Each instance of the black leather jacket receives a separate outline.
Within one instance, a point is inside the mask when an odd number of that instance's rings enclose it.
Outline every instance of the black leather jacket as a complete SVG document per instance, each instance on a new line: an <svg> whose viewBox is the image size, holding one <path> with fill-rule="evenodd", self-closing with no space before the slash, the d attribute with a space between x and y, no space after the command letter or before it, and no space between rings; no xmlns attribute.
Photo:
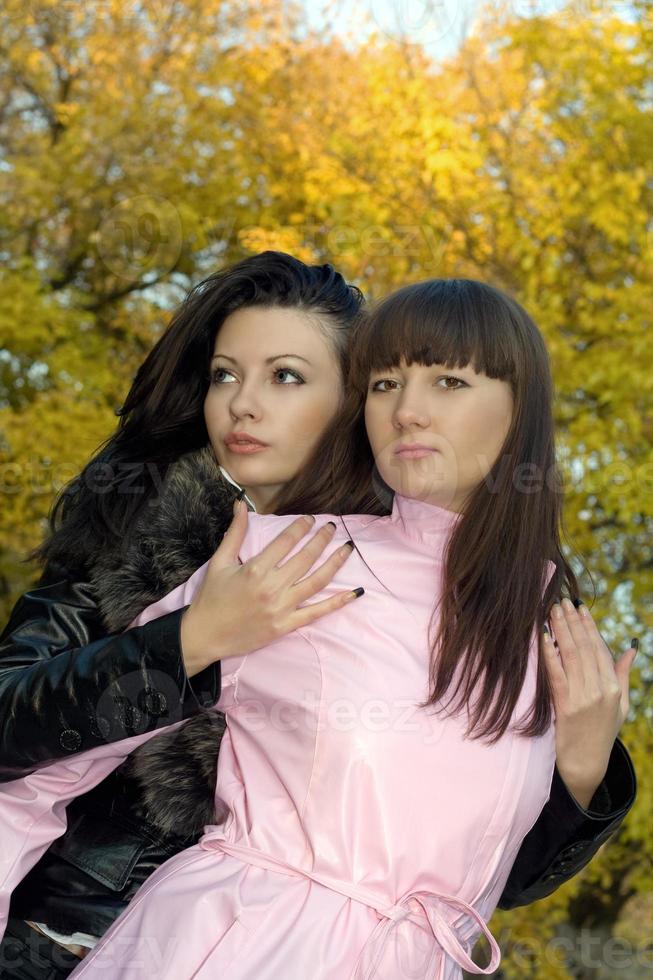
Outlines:
<svg viewBox="0 0 653 980"><path fill-rule="evenodd" d="M19 599L0 638L0 782L11 780L55 759L185 718L192 719L171 738L163 733L140 750L92 791L69 804L67 833L54 842L12 896L11 915L44 923L62 933L83 932L102 935L145 880L164 860L196 841L212 818L220 715L202 710L216 703L220 692L219 663L188 679L183 666L180 643L181 609L134 629L124 629L143 608L188 578L214 552L231 518L232 487L225 487L211 452L201 450L177 462L166 480L157 508L148 510L117 554L99 557L87 578L75 577L64 566L49 565L39 584ZM605 778L586 811L577 804L555 770L549 800L519 850L498 907L506 910L548 895L584 867L606 839L616 830L635 800L636 778L627 750L617 738Z"/></svg>

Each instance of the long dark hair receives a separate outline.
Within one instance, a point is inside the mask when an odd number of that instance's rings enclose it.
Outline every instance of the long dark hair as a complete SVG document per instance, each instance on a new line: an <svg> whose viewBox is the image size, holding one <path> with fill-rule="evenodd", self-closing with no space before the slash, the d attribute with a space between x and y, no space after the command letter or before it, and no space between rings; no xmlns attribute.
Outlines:
<svg viewBox="0 0 653 980"><path fill-rule="evenodd" d="M347 283L331 264L308 265L283 252L266 251L212 274L194 287L173 316L169 326L140 366L124 403L117 413L120 419L116 430L98 449L82 471L64 487L49 513L49 536L26 560L53 561L83 574L91 565L98 548L112 548L127 538L137 514L164 478L169 465L182 455L207 445L209 440L202 408L210 382L210 361L218 331L229 314L244 307L287 307L311 313L338 355L344 382L347 372L350 331L365 301L360 289Z"/></svg>
<svg viewBox="0 0 653 980"><path fill-rule="evenodd" d="M470 363L475 370L510 383L514 398L512 424L496 463L471 494L449 540L444 562L444 580L430 665L431 692L424 705L437 703L450 689L456 670L461 669L446 706L458 710L467 705L478 682L482 685L470 718L468 733L495 742L507 729L524 681L533 629L537 630L539 656L535 697L525 721L517 730L530 737L544 733L551 722L551 691L542 651L542 629L554 601L565 592L572 598L578 597L577 580L561 549L562 517L561 482L555 459L552 382L547 349L534 321L516 301L498 289L469 279L431 280L402 288L385 299L360 324L353 339L346 396L341 414L329 425L300 486L295 485L296 498L283 501L298 513L306 502L319 502L327 512L330 499L341 501L341 513L387 513L393 496L379 476L364 427L364 404L371 371L396 367L401 362L464 367ZM547 559L556 566L543 596ZM540 478L525 489L521 479Z"/></svg>

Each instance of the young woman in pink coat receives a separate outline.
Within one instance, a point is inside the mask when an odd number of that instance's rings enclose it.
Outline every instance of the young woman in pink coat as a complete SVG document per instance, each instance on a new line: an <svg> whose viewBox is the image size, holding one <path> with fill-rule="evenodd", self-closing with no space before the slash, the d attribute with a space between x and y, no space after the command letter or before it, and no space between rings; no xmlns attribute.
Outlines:
<svg viewBox="0 0 653 980"><path fill-rule="evenodd" d="M547 355L537 330L521 308L496 290L468 281L434 282L403 290L383 303L363 330L353 351L350 402L325 439L315 470L316 485L348 479L353 515L334 520L333 550L352 537L357 551L324 589L322 598L363 584L361 599L317 620L298 609L296 632L244 655L223 658L221 707L229 725L221 748L217 792L225 815L196 845L162 866L75 975L197 977L459 977L461 966L475 973L495 971L500 954L484 923L496 905L517 850L548 797L556 751L550 688L569 681L550 640L540 642L540 629L562 587L576 596L576 582L560 551ZM627 669L633 650L615 668L593 625L570 608L554 621L560 649L583 650L590 677L605 688L615 723L612 742L627 709ZM233 575L262 576L304 535L305 519L253 515ZM140 615L137 624L183 606L186 642L190 650L209 611L211 561L181 587ZM110 769L117 746L78 755L70 782L82 783ZM311 568L311 553L296 547L278 572L279 582L299 582ZM396 491L390 516L379 519L364 512L379 487ZM468 954L481 929L489 936L492 956L487 968L475 967ZM295 586L298 602L316 590L310 580ZM212 662L218 652L197 647L196 656ZM533 489L533 467L541 482Z"/></svg>

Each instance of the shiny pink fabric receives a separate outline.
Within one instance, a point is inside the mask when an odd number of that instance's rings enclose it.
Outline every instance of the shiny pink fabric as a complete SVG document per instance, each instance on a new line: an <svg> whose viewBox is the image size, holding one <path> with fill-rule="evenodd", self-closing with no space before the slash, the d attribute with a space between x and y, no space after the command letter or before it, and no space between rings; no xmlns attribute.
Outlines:
<svg viewBox="0 0 653 980"><path fill-rule="evenodd" d="M221 701L228 725L220 750L216 796L228 806L223 823L207 827L200 843L169 860L144 884L130 906L72 976L97 977L229 978L235 980L393 980L461 978L463 968L476 973L494 972L500 953L493 939L488 967L475 967L468 954L499 899L520 843L548 798L555 759L554 725L540 738L527 739L510 731L493 746L464 736L465 720L417 707L428 695L428 621L440 588L443 550L458 515L397 495L390 517L347 516L320 561L351 536L359 548L315 600L363 584L366 594L343 608L248 655L223 660ZM64 803L95 785L134 748L156 732L82 754L0 788L0 820L10 814L10 844L0 846L4 898L65 826ZM294 518L251 514L241 560L256 554ZM190 603L207 568L203 565L186 583L143 612L133 626ZM535 690L536 642L533 634L527 675L514 718L525 715Z"/></svg>
<svg viewBox="0 0 653 980"><path fill-rule="evenodd" d="M475 973L494 973L501 954L485 923L495 907L520 844L548 799L555 757L553 724L541 738L527 739L509 732L495 746L463 737L465 719L439 716L416 705L428 694L428 623L441 580L443 548L457 518L456 514L397 495L391 517L347 516L323 557L352 536L359 548L315 601L341 590L364 585L365 595L348 606L254 652L222 661L223 690L219 703L229 723L220 750L216 796L229 808L222 824L207 827L200 843L167 862L152 876L105 938L74 972L73 977L229 978L235 980L392 980L461 978L463 968ZM257 553L293 519L250 514L242 561ZM205 572L205 565L185 584L141 614L139 623L190 602ZM533 635L528 672L515 718L527 713L535 687L536 645ZM476 966L468 955L481 930L489 936L492 959L486 967Z"/></svg>

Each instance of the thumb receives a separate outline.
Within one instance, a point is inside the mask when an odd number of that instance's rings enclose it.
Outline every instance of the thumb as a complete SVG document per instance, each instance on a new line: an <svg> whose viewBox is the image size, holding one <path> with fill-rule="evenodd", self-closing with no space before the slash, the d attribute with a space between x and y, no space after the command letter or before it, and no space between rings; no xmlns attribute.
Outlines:
<svg viewBox="0 0 653 980"><path fill-rule="evenodd" d="M248 508L242 499L235 499L234 504L234 516L220 544L213 557L214 562L219 567L224 567L238 562L238 554L248 529Z"/></svg>

